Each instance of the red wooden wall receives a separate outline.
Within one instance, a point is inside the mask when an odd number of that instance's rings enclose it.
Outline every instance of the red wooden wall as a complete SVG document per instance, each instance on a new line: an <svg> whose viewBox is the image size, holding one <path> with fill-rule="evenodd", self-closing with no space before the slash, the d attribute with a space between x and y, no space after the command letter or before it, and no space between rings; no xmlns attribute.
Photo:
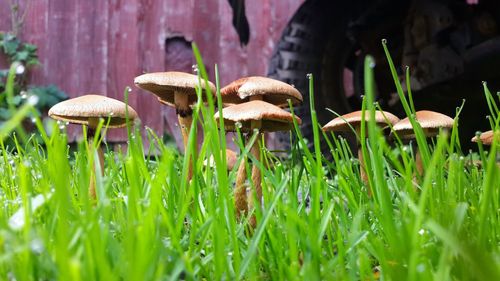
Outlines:
<svg viewBox="0 0 500 281"><path fill-rule="evenodd" d="M171 70L191 71L190 51L174 48L167 53L165 47L165 39L180 36L198 44L212 80L214 76L213 65L218 63L222 86L239 77L250 75L265 75L273 49L288 21L304 0L246 0L246 12L250 27L251 36L248 46L241 47L237 35L232 25L232 13L228 0L21 0L21 11L29 2L27 15L20 36L24 40L38 45L42 64L32 75L31 82L40 85L55 84L72 97L91 92L102 93L121 100L125 86L131 86L133 90L130 96L130 103L138 112L144 126L152 127L156 132L168 131L178 138L175 113L172 109L159 105L154 97L133 87L133 78L144 72ZM10 30L10 12L8 1L0 0L0 30ZM108 141L124 141L124 132L114 132L108 135ZM73 137L80 131L71 130Z"/></svg>

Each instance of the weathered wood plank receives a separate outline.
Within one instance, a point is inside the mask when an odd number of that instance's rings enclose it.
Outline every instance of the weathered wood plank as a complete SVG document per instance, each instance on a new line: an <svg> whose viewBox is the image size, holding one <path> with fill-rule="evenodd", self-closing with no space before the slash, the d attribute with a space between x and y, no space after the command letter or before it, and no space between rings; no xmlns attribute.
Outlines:
<svg viewBox="0 0 500 281"><path fill-rule="evenodd" d="M183 37L189 42L196 41L203 56L210 78L214 79L214 64L218 63L222 86L244 75L266 75L269 60L275 45L288 21L304 0L277 1L271 0L246 0L246 13L250 26L251 38L248 46L241 46L237 35L232 25L232 11L227 1L185 0L114 0L104 1L98 0L78 1L56 0L31 0L29 9L21 34L24 40L38 45L42 65L32 73L31 82L40 85L55 84L73 97L90 92L98 92L121 100L125 86L132 86L130 102L140 115L143 126L148 126L160 134L165 130L176 135L178 131L175 110L159 105L154 97L133 87L133 77L144 72L171 70L191 71L192 59L189 45L166 51L165 40L177 36ZM8 5L0 5L0 30L10 30L10 13ZM108 136L108 141L125 141L124 131L118 132L114 130ZM70 129L70 137L78 137L81 129Z"/></svg>

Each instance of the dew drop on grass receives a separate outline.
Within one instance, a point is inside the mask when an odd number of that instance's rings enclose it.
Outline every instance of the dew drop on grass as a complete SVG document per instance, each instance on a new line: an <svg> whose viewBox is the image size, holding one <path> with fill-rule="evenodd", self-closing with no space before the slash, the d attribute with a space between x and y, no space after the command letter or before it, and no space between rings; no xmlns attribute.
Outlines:
<svg viewBox="0 0 500 281"><path fill-rule="evenodd" d="M36 123L36 119L37 118L33 117L30 119L33 124Z"/></svg>
<svg viewBox="0 0 500 281"><path fill-rule="evenodd" d="M32 106L34 106L38 103L39 99L38 96L32 95L30 95L27 99L27 103Z"/></svg>
<svg viewBox="0 0 500 281"><path fill-rule="evenodd" d="M425 230L424 229L420 229L418 232L419 235L424 235L425 234Z"/></svg>
<svg viewBox="0 0 500 281"><path fill-rule="evenodd" d="M24 214L25 209L22 205L9 219L8 223L10 228L13 230L19 230L23 228L25 224L25 212ZM31 199L31 206L32 212L34 212L48 200L51 196L51 193L46 196L39 194ZM21 201L21 198L16 198L20 201Z"/></svg>
<svg viewBox="0 0 500 281"><path fill-rule="evenodd" d="M241 129L242 127L242 123L240 122L236 122L235 125L237 128Z"/></svg>
<svg viewBox="0 0 500 281"><path fill-rule="evenodd" d="M306 76L308 80L309 78L309 81L312 77L312 73L307 73Z"/></svg>
<svg viewBox="0 0 500 281"><path fill-rule="evenodd" d="M419 264L418 264L416 268L419 273L420 273L424 272L426 268L425 264L421 263Z"/></svg>
<svg viewBox="0 0 500 281"><path fill-rule="evenodd" d="M18 64L15 69L16 74L19 75L23 74L25 71L25 66L23 64L19 63Z"/></svg>
<svg viewBox="0 0 500 281"><path fill-rule="evenodd" d="M131 88L127 86L126 89L127 92L130 93L132 92L132 89Z"/></svg>
<svg viewBox="0 0 500 281"><path fill-rule="evenodd" d="M44 245L42 240L38 238L36 238L32 240L30 244L30 249L31 249L33 253L37 254L41 254L44 250Z"/></svg>
<svg viewBox="0 0 500 281"><path fill-rule="evenodd" d="M28 96L27 92L25 91L21 91L20 94L21 99L26 99Z"/></svg>
<svg viewBox="0 0 500 281"><path fill-rule="evenodd" d="M382 44L387 44L387 39L383 38L385 39L382 39Z"/></svg>
<svg viewBox="0 0 500 281"><path fill-rule="evenodd" d="M198 71L198 66L195 64L193 64L192 67L192 71L196 74L197 74L199 70Z"/></svg>

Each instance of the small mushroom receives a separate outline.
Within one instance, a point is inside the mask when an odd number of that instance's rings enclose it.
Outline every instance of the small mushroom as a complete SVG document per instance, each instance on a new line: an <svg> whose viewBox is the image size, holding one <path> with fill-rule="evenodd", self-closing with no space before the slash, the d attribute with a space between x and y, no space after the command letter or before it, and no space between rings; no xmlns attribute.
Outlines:
<svg viewBox="0 0 500 281"><path fill-rule="evenodd" d="M290 113L274 105L263 101L257 100L227 107L222 110L224 119L225 129L229 131L236 131L236 123L241 124L241 131L248 132L257 129L259 133L257 140L253 145L251 149L252 154L258 161L260 158L259 148L263 132L286 131L293 129L293 115ZM245 167L245 160L243 160L238 169L235 192L235 201L238 218L243 213L248 212L248 207L252 208L255 204L251 201L247 205L246 190L244 183L246 178ZM262 200L261 177L260 169L254 165L252 169L252 179L258 200ZM250 221L250 226L255 227L256 222L253 216ZM214 116L217 121L219 118L219 112ZM296 121L301 124L300 118L295 117Z"/></svg>
<svg viewBox="0 0 500 281"><path fill-rule="evenodd" d="M480 142L485 145L491 146L493 142L495 135L496 134L497 135L497 139L500 139L499 137L499 133L498 130L495 134L494 131L493 130L489 130L480 134L478 138L478 136L474 136L471 140L473 142L478 143ZM475 165L480 166L482 165L482 162L480 160L473 164L477 164ZM500 168L500 162L497 162L497 166L499 166Z"/></svg>
<svg viewBox="0 0 500 281"><path fill-rule="evenodd" d="M493 130L489 130L480 134L478 138L478 136L474 136L471 140L473 142L478 143L480 140L483 144L487 145L491 145L493 141L494 135Z"/></svg>
<svg viewBox="0 0 500 281"><path fill-rule="evenodd" d="M333 132L348 132L352 131L351 128L352 127L360 138L361 124L363 116L362 111L356 111L335 118L325 125L322 129L326 132L330 131ZM375 111L375 118L374 122L379 126L384 128L391 124L396 124L400 119L391 113L384 111ZM368 179L364 165L363 157L360 145L357 139L358 153L358 157L360 165L360 174L362 181L366 184L368 184ZM369 122L371 118L371 115L369 111L365 111L364 118L365 118L365 122Z"/></svg>
<svg viewBox="0 0 500 281"><path fill-rule="evenodd" d="M232 170L234 167L237 161L237 153L234 151L230 149L226 149L226 158L227 170L228 172ZM204 166L208 167L212 167L215 165L214 162L213 155L209 158L211 159L206 159L204 162Z"/></svg>
<svg viewBox="0 0 500 281"><path fill-rule="evenodd" d="M131 121L138 117L136 111L131 107L122 102L105 96L92 94L81 96L58 103L51 108L48 113L50 117L56 120L77 124L86 125L88 128L87 139L89 147L93 147L93 141L96 127L97 127L101 118L105 119L104 126L111 128L117 128L126 126L126 122L127 118L126 114L128 106L128 119ZM95 165L91 177L89 192L91 198L96 199L95 186ZM104 156L100 145L97 150L102 175L104 175Z"/></svg>
<svg viewBox="0 0 500 281"><path fill-rule="evenodd" d="M215 94L215 85L209 81L207 86L202 78L200 82L198 76L187 73L171 71L172 72L163 72L149 73L138 76L134 80L135 85L156 95L161 103L166 105L175 107L183 139L184 149L186 150L190 130L192 122L192 112L191 105L197 102L196 86L200 85L203 92L209 87L212 94ZM190 160L188 178L192 178L192 164Z"/></svg>
<svg viewBox="0 0 500 281"><path fill-rule="evenodd" d="M453 128L454 120L450 117L441 113L425 110L415 112L415 119L420 125L426 137L433 137L438 135L440 129L449 129ZM399 122L393 126L394 133L396 133L401 138L406 140L415 138L415 134L411 123L408 117ZM419 175L423 175L424 170L422 160L420 154L417 148L415 155L416 168Z"/></svg>

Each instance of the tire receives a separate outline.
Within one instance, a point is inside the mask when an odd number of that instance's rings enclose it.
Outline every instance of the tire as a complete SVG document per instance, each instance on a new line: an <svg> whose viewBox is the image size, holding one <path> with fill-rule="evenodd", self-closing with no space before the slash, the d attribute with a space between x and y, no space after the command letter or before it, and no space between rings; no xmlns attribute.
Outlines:
<svg viewBox="0 0 500 281"><path fill-rule="evenodd" d="M329 1L309 0L302 5L290 21L283 33L271 59L268 73L269 77L294 85L302 94L304 99L303 104L294 108L294 113L302 119L301 131L304 137L309 140L309 145L312 146L313 134L311 122L309 99L309 82L308 73L312 74L314 78L314 87L315 107L319 124L324 125L336 116L325 109L328 108L340 114L347 113L353 109L345 97L342 71L347 59L353 48L345 34L348 18L337 13L346 10L337 4L333 4ZM289 148L289 134L277 134L278 143L285 148Z"/></svg>

